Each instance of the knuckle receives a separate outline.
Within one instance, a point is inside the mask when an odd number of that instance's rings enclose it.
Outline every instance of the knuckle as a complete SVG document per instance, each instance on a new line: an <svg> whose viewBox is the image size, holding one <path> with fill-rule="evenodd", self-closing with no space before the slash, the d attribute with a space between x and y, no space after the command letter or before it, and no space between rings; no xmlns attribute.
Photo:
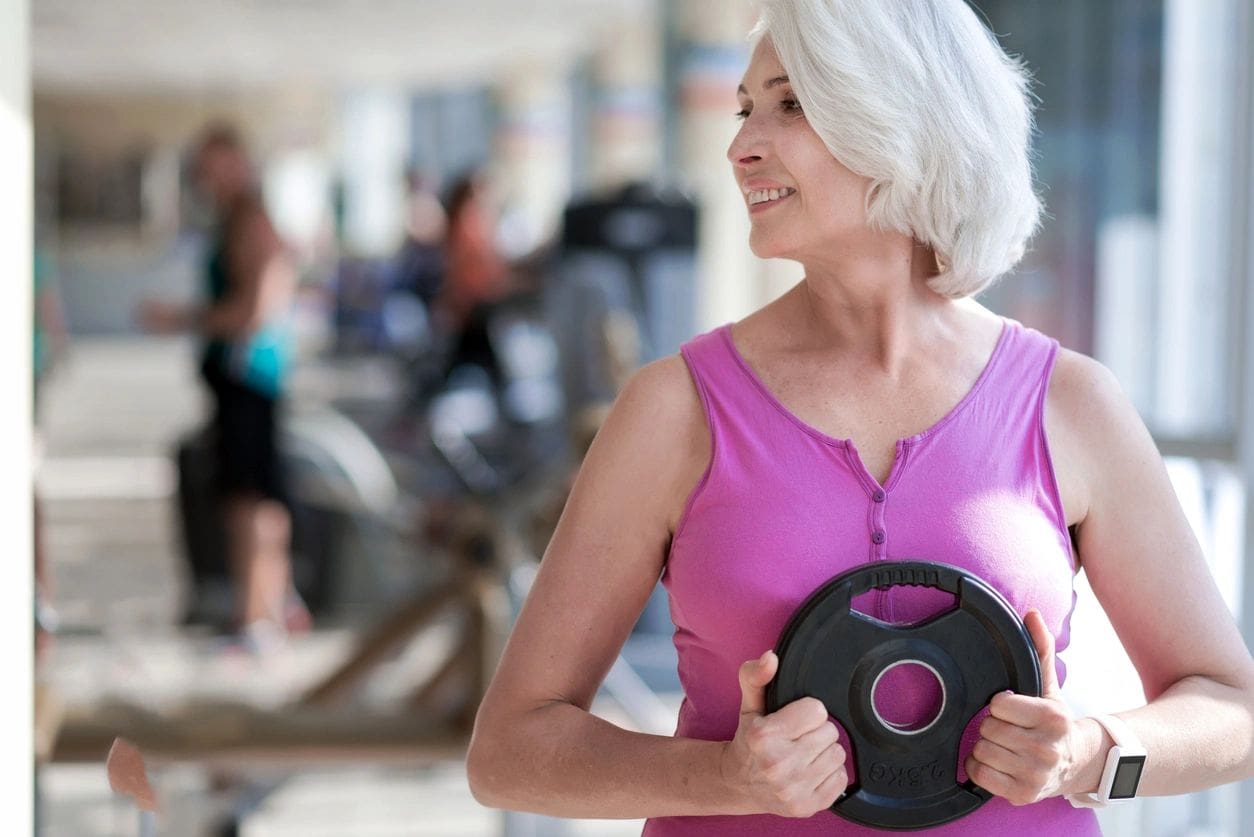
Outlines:
<svg viewBox="0 0 1254 837"><path fill-rule="evenodd" d="M761 749L770 741L771 733L769 726L758 720L754 720L750 725L746 731L745 739L752 749Z"/></svg>
<svg viewBox="0 0 1254 837"><path fill-rule="evenodd" d="M778 785L782 784L787 772L784 765L779 757L773 754L763 757L760 761L760 773L767 782L773 785Z"/></svg>

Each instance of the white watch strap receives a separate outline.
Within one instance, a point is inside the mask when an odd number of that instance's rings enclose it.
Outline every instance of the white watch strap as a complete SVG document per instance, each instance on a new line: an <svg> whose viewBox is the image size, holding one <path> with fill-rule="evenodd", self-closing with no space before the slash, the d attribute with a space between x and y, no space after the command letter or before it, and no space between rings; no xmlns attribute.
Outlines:
<svg viewBox="0 0 1254 837"><path fill-rule="evenodd" d="M1145 756L1145 751L1139 739L1126 723L1114 715L1099 715L1092 718L1105 729L1114 742L1114 748L1119 748L1121 756ZM1108 796L1114 778L1113 771L1115 764L1109 762L1109 750L1107 756L1107 763L1099 780L1099 786L1096 793L1084 793L1070 794L1065 797L1074 807L1095 808L1106 807L1111 801Z"/></svg>
<svg viewBox="0 0 1254 837"><path fill-rule="evenodd" d="M1110 735L1116 745L1126 750L1144 751L1138 738L1128 725L1121 719L1113 715L1099 715L1093 717Z"/></svg>

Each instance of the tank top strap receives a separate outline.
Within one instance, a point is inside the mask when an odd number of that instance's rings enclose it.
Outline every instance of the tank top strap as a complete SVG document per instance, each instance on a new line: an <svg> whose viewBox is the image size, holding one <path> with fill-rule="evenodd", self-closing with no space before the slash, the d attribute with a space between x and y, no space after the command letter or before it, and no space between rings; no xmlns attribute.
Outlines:
<svg viewBox="0 0 1254 837"><path fill-rule="evenodd" d="M1017 415L1039 421L1043 410L1045 394L1059 348L1056 340L1009 318L1004 318L1004 332L986 373L987 378L977 396L987 403L977 414L988 415L988 408L999 414L1009 410Z"/></svg>
<svg viewBox="0 0 1254 837"><path fill-rule="evenodd" d="M762 397L753 378L741 366L742 362L735 352L730 337L731 322L692 338L680 347L680 352L687 364L704 406L711 431L716 437L742 431L746 438L756 438L781 418Z"/></svg>
<svg viewBox="0 0 1254 837"><path fill-rule="evenodd" d="M924 444L918 454L931 460L931 468L943 471L961 467L960 463L978 461L983 470L980 479L1017 495L1033 497L1057 528L1065 554L1069 554L1070 543L1045 429L1045 406L1049 383L1059 350L1059 342L1010 318L1004 318L1003 334L985 372L985 380L956 419Z"/></svg>

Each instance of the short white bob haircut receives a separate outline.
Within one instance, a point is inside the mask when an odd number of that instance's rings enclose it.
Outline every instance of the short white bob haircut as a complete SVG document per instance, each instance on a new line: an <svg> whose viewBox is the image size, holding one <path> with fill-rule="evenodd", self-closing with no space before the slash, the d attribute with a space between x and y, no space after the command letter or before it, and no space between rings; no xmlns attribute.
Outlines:
<svg viewBox="0 0 1254 837"><path fill-rule="evenodd" d="M1033 188L1030 149L1033 124L1026 69L1006 54L964 0L763 0L761 18L749 36L755 45L764 36L772 43L809 123L837 160L854 172L873 180L865 200L868 222L877 229L900 231L933 248L942 271L928 282L935 292L955 299L978 294L1019 261L1043 211Z"/></svg>

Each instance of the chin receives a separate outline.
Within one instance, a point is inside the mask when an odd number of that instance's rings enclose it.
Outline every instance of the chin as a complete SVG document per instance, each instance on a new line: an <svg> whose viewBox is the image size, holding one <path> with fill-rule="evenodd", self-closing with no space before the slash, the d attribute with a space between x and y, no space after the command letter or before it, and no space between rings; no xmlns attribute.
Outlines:
<svg viewBox="0 0 1254 837"><path fill-rule="evenodd" d="M762 259L789 258L790 248L776 238L764 235L756 235L751 232L749 239L749 246L752 253L757 257Z"/></svg>

